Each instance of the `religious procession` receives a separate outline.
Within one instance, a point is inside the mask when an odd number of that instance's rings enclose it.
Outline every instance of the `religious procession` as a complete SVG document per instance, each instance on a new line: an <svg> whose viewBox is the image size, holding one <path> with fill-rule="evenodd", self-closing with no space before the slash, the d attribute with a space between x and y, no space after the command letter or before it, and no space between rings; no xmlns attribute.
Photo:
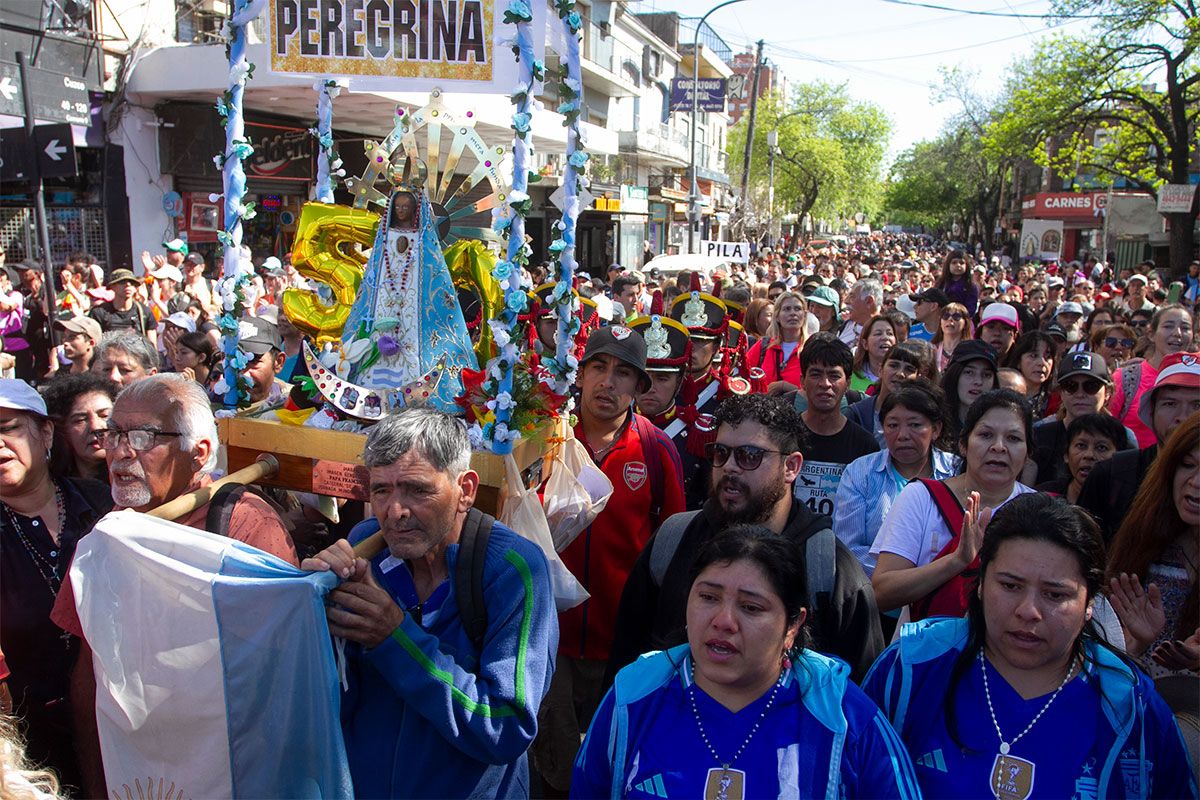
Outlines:
<svg viewBox="0 0 1200 800"><path fill-rule="evenodd" d="M847 12L864 16L854 52L908 60L918 81L791 49L803 31L768 0L680 1L665 9L652 0L152 0L134 10L102 3L18 0L0 10L0 770L0 800L267 798L1200 798L1200 135L1195 11L1112 0L991 7L874 0L813 12L823 41L840 37ZM1002 96L980 94L932 39L959 35L1007 42L991 74ZM1055 26L1079 22L1108 43L1080 68L1051 57L1076 40ZM1117 37L1162 41L1167 67L1125 62ZM963 106L935 118L929 86Z"/></svg>

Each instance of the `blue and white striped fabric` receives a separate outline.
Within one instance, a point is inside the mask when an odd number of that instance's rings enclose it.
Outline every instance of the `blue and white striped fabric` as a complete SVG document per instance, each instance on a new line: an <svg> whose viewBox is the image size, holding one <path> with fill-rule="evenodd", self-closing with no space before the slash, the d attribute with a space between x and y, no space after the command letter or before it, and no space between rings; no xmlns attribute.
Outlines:
<svg viewBox="0 0 1200 800"><path fill-rule="evenodd" d="M116 797L195 798L317 798L353 796L340 724L337 678L322 601L338 580L330 573L305 573L270 555L239 542L128 511L109 513L79 544L70 574L84 635L92 648L97 682L96 714L109 794Z"/></svg>

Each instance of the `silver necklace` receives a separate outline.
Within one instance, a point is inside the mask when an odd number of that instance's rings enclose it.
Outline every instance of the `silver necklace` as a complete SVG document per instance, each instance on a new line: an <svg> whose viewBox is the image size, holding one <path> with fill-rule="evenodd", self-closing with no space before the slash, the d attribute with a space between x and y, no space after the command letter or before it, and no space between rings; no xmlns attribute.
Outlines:
<svg viewBox="0 0 1200 800"><path fill-rule="evenodd" d="M1046 703L1025 728L1010 742L1005 741L996 716L990 694L989 684L984 655L981 648L978 657L982 673L986 700L993 725L1000 741L999 752L1001 756L1007 756L1013 745L1030 731L1039 719L1044 715L1061 691L1069 681L1074 672L1074 664L1070 666L1062 681Z"/></svg>
<svg viewBox="0 0 1200 800"><path fill-rule="evenodd" d="M721 769L727 772L733 763L737 761L755 735L773 704L784 679L784 673L781 672L780 677L775 683L767 702L746 738L731 759L724 761L717 752L708 738L695 701L695 693L697 686L694 680L688 695L693 714L703 741L715 760L721 765Z"/></svg>

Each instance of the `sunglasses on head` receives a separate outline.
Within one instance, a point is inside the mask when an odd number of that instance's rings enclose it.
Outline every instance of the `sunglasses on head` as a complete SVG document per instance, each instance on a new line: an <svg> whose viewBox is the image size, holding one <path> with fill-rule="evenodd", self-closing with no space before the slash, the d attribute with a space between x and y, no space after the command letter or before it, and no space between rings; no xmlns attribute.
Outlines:
<svg viewBox="0 0 1200 800"><path fill-rule="evenodd" d="M1081 380L1068 380L1060 385L1061 391L1068 394L1075 394L1081 391L1089 395L1094 395L1100 392L1104 385L1099 379L1092 378Z"/></svg>
<svg viewBox="0 0 1200 800"><path fill-rule="evenodd" d="M1134 339L1111 337L1106 337L1104 340L1104 345L1109 348L1114 348L1119 345L1125 348L1130 348L1134 347L1135 343Z"/></svg>
<svg viewBox="0 0 1200 800"><path fill-rule="evenodd" d="M705 446L706 455L714 467L723 467L728 461L731 453L738 468L749 471L759 467L765 454L783 454L782 451L769 450L751 445L744 445L732 447L718 443L710 443Z"/></svg>

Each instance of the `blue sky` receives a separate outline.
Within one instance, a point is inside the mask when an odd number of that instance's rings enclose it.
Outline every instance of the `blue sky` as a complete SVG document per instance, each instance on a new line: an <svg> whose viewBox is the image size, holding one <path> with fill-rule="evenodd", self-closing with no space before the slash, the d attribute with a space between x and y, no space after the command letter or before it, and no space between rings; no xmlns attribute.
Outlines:
<svg viewBox="0 0 1200 800"><path fill-rule="evenodd" d="M940 82L939 66L960 66L975 73L977 90L986 95L1000 90L1012 58L1031 52L1035 42L1052 34L1045 20L972 15L889 3L882 0L835 0L831 2L804 0L750 0L715 11L708 21L736 53L764 39L766 56L781 67L791 82L822 80L847 84L851 96L879 104L893 120L892 157L915 142L935 136L945 119L957 109L951 104L934 103L932 87ZM928 0L933 4L960 9L1015 14L1046 14L1050 4L1045 0ZM687 16L701 16L719 0L643 0L629 4L637 12L674 10ZM1071 21L1055 30L1073 33L1085 32L1085 22Z"/></svg>

